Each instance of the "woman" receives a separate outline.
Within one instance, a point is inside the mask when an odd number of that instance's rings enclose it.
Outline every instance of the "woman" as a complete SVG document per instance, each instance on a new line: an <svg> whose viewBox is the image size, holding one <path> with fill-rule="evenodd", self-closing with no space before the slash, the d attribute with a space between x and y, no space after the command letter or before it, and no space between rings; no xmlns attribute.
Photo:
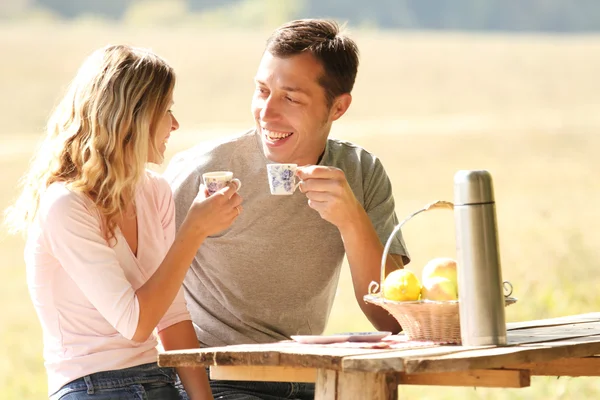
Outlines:
<svg viewBox="0 0 600 400"><path fill-rule="evenodd" d="M189 210L180 230L175 234L175 214L171 191L165 180L145 169L145 163L162 163L169 135L180 126L171 111L175 78L172 68L152 52L126 46L111 46L95 51L84 63L49 122L47 136L24 180L24 189L16 204L6 213L11 230L27 232L25 255L29 290L43 329L45 362L51 399L178 399L178 393L174 386L175 370L157 367L157 340L153 332L156 328L165 349L197 347L198 343L185 303L181 285L197 249L206 237L228 228L241 212L241 199L234 184L207 198L204 188ZM181 369L177 371L191 399L212 399L205 369Z"/></svg>

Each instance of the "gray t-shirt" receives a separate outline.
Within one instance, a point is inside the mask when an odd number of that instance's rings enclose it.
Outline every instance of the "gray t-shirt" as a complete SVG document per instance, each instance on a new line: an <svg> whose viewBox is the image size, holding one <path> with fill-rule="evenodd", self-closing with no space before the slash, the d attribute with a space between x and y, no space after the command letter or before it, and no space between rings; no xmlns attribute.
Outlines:
<svg viewBox="0 0 600 400"><path fill-rule="evenodd" d="M271 342L285 339L297 334L321 334L325 327L335 295L345 251L338 229L308 206L306 195L298 190L291 196L274 196L270 194L266 168L267 160L262 150L259 136L253 130L223 141L201 144L174 157L164 175L174 191L177 228L181 225L202 181L202 172L229 170L242 182L243 212L230 228L217 235L208 237L199 249L184 281L185 295L199 341L204 346ZM380 161L364 149L344 141L329 139L320 165L333 166L342 169L356 197L366 210L381 240L385 244L397 222L391 184ZM406 264L409 256L399 233L391 246L390 253L403 255Z"/></svg>

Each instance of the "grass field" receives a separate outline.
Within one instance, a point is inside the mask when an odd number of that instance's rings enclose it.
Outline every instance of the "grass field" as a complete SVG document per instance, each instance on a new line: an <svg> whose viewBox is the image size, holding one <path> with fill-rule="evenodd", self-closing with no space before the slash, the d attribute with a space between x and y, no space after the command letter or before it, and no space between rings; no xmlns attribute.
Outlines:
<svg viewBox="0 0 600 400"><path fill-rule="evenodd" d="M489 169L495 180L503 276L512 282L519 302L506 310L509 322L597 311L599 306L600 226L600 160L597 154L600 149L600 80L596 79L600 66L600 36L521 36L353 32L363 53L351 111L334 127L333 136L355 141L381 157L394 186L397 212L401 218L434 199L452 200L452 176L457 169ZM112 27L81 28L76 26L32 27L0 26L0 122L0 209L6 207L16 194L16 182L24 171L49 112L85 55L103 44L121 42L151 47L170 61L178 72L175 109L183 129L170 140L169 156L202 140L236 132L251 125L249 103L253 88L252 79L268 32L213 32L185 29L135 31ZM0 232L0 351L0 399L42 399L46 392L40 328L27 294L22 257L23 239ZM600 388L596 379L533 378L531 388L509 389L401 387L400 398L437 399L546 399L599 398ZM407 225L404 234L414 260L409 267L417 272L433 256L454 255L453 215L442 211L424 214ZM372 329L354 300L346 265L327 332Z"/></svg>

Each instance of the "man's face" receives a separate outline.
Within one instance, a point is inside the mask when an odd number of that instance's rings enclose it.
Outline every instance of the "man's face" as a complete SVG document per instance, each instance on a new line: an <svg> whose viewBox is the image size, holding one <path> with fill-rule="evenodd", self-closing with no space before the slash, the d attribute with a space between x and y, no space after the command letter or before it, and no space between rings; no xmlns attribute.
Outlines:
<svg viewBox="0 0 600 400"><path fill-rule="evenodd" d="M322 66L310 53L304 53L284 58L274 56L266 51L260 63L255 79L255 90L252 103L252 110L261 139L266 158L274 162L285 163L295 163L299 165L315 164L324 149L332 121L338 117L331 112L331 108L327 106L325 91L318 81L323 72Z"/></svg>

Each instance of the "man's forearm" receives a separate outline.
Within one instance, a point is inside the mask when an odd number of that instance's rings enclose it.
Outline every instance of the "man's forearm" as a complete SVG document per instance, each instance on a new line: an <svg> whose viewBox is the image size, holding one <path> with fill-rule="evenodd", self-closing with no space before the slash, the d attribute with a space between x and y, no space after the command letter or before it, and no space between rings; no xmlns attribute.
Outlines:
<svg viewBox="0 0 600 400"><path fill-rule="evenodd" d="M373 281L380 283L381 261L384 248L369 218L364 209L359 208L352 223L339 229L341 234L351 271L355 295L361 309L376 329L397 332L401 331L397 321L385 310L378 306L365 303L363 298L368 292L369 284ZM399 264L389 255L386 264L386 276L390 272L403 266L399 258Z"/></svg>

